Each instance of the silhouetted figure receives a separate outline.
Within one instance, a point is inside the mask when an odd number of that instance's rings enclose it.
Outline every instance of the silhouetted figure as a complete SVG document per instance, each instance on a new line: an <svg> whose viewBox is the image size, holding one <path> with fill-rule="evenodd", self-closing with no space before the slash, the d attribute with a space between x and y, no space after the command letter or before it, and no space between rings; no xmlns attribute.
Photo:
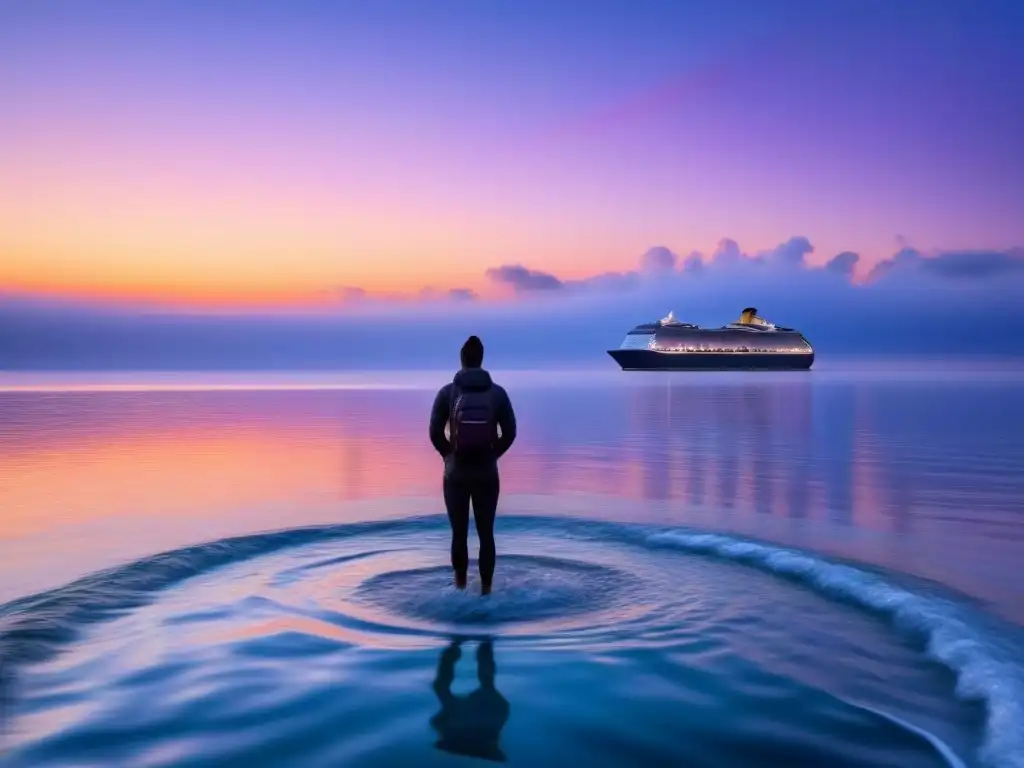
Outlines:
<svg viewBox="0 0 1024 768"><path fill-rule="evenodd" d="M496 552L493 531L500 486L497 461L510 448L516 437L516 423L513 408L505 390L493 382L490 375L482 366L484 349L479 337L470 336L460 351L462 367L451 382L440 389L434 401L430 419L429 434L432 444L444 459L443 494L452 532L451 557L456 586L461 589L466 587L469 558L468 549L469 511L471 502L480 543L479 564L483 595L490 592L495 565ZM446 423L449 427L450 437L445 436Z"/></svg>
<svg viewBox="0 0 1024 768"><path fill-rule="evenodd" d="M437 748L451 753L502 762L507 759L499 744L500 734L510 715L510 704L495 687L496 670L491 639L484 640L478 645L476 658L479 687L467 695L457 696L450 692L455 673L455 665L461 656L461 640L455 639L441 654L433 687L442 708L431 720L431 725L438 733Z"/></svg>

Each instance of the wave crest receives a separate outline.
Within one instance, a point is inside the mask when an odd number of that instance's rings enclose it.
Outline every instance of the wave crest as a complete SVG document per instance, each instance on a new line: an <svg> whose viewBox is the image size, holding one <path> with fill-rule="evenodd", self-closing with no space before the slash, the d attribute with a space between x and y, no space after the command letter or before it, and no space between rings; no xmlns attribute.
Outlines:
<svg viewBox="0 0 1024 768"><path fill-rule="evenodd" d="M990 765L1017 768L1024 766L1024 671L1013 648L977 628L957 603L938 597L918 595L884 581L881 577L849 566L832 563L804 553L720 535L672 530L648 536L649 544L694 553L712 555L754 566L772 573L796 579L829 597L838 598L889 617L899 629L919 633L925 640L928 654L954 672L957 677L957 695L963 698L983 701L987 708L986 732L981 757Z"/></svg>

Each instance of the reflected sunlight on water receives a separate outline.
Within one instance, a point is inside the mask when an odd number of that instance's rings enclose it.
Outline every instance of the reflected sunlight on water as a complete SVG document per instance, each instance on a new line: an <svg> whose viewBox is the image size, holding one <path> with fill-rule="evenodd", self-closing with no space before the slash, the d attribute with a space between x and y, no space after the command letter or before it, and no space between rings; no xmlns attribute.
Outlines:
<svg viewBox="0 0 1024 768"><path fill-rule="evenodd" d="M837 366L807 373L631 375L615 371L511 372L498 378L510 387L520 424L520 439L503 463L504 510L648 522L683 523L749 534L870 562L946 582L1023 621L1024 611L1013 593L1014 549L1024 545L1024 435L1010 425L1024 423L1024 371L1007 363L971 370L874 364ZM196 375L190 374L6 374L0 385L0 550L4 555L3 600L86 571L163 548L230 534L305 524L438 512L440 462L425 437L432 392L449 377L447 373L397 373Z"/></svg>

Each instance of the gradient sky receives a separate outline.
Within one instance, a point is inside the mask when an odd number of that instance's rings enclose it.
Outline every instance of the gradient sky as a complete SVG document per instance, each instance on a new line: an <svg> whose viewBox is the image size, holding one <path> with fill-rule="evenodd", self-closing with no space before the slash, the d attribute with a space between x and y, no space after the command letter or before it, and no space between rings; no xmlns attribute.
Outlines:
<svg viewBox="0 0 1024 768"><path fill-rule="evenodd" d="M922 252L1014 252L1024 237L1024 3L911 0L757 1L417 2L63 2L37 0L0 5L0 293L17 296L156 302L181 306L316 305L368 294L424 296L424 290L468 289L486 298L510 289L492 270L518 264L569 280L631 269L651 246L711 254L725 237L758 254L800 235L814 243L807 263L820 266L842 251L858 252L857 277L907 244Z"/></svg>

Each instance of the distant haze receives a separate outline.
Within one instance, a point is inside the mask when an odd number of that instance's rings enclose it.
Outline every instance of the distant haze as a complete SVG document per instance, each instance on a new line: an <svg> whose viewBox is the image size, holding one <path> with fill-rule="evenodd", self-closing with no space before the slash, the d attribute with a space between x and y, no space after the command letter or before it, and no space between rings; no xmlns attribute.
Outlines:
<svg viewBox="0 0 1024 768"><path fill-rule="evenodd" d="M10 298L0 302L0 369L313 369L457 365L457 350L468 333L480 334L486 344L488 365L508 367L606 361L605 350L618 345L626 331L638 323L655 320L674 310L679 319L713 327L736 320L744 307L752 305L774 323L803 330L820 354L1024 354L1020 329L1024 323L1024 254L1018 251L941 252L927 256L907 247L877 265L861 283L851 278L857 255L842 252L820 266L809 266L806 258L813 246L798 236L765 253L744 254L735 242L724 239L714 253L681 258L661 247L641 257L636 269L572 280L515 264L491 276L512 285L518 297L500 302L444 294L411 302L365 300L314 313L196 314L134 307L122 309Z"/></svg>

